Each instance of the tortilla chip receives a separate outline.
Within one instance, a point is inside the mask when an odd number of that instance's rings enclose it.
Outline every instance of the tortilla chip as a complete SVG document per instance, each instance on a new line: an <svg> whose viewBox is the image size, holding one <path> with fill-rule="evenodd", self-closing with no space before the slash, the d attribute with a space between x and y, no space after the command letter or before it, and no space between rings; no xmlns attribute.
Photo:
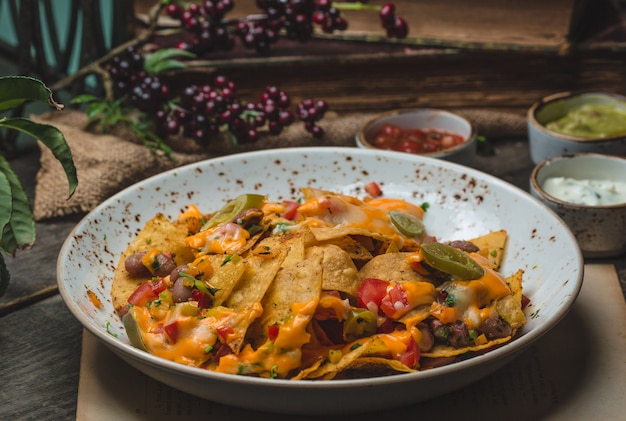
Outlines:
<svg viewBox="0 0 626 421"><path fill-rule="evenodd" d="M471 240L469 241L480 249L478 253L489 260L493 265L496 270L500 267L502 261L507 240L507 230L499 230Z"/></svg>
<svg viewBox="0 0 626 421"><path fill-rule="evenodd" d="M319 299L322 283L322 269L323 251L315 248L306 250L305 255L300 254L304 249L302 239L297 238L279 270L276 275L261 302L264 310L263 315L255 323L252 329L252 334L256 347L266 341L266 327L278 323L289 317L292 313L292 304L297 303L304 303Z"/></svg>
<svg viewBox="0 0 626 421"><path fill-rule="evenodd" d="M231 293L242 277L246 268L246 263L242 258L237 255L232 256L218 255L207 255L206 258L210 259L214 272L208 281L212 287L218 289L213 298L213 306L220 306L229 298Z"/></svg>
<svg viewBox="0 0 626 421"><path fill-rule="evenodd" d="M398 360L380 357L363 357L355 360L348 365L336 378L340 378L344 379L349 378L363 378L380 377L394 375L401 373L405 373L416 372L417 370L410 368Z"/></svg>
<svg viewBox="0 0 626 421"><path fill-rule="evenodd" d="M526 319L522 309L522 287L523 271L519 270L505 280L512 292L512 293L494 302L492 305L501 317L511 325L512 329L511 335L501 338L494 339L483 344L479 345L457 348L445 345L437 345L428 352L422 354L423 357L438 358L455 356L471 352L479 351L488 349L497 345L503 344L511 340L515 335L518 329L526 323Z"/></svg>
<svg viewBox="0 0 626 421"><path fill-rule="evenodd" d="M506 278L507 283L513 294L504 297L496 302L496 309L502 318L510 324L513 329L513 336L517 330L526 323L526 318L522 309L522 288L523 272L521 269L512 275Z"/></svg>
<svg viewBox="0 0 626 421"><path fill-rule="evenodd" d="M339 247L332 244L327 245L314 247L308 250L318 249L323 254L322 265L322 289L329 291L337 291L346 293L356 297L360 281L357 269L349 254Z"/></svg>
<svg viewBox="0 0 626 421"><path fill-rule="evenodd" d="M494 339L481 345L476 345L458 348L446 345L436 345L428 352L421 353L421 357L432 358L440 358L456 356L471 352L481 351L512 340L512 336L508 336L506 337Z"/></svg>
<svg viewBox="0 0 626 421"><path fill-rule="evenodd" d="M388 253L379 255L374 257L359 270L359 277L361 281L366 278L373 278L382 279L390 282L423 281L429 282L429 278L422 275L413 270L406 257L412 253L408 252L401 252L399 253Z"/></svg>
<svg viewBox="0 0 626 421"><path fill-rule="evenodd" d="M367 338L367 341L361 343L361 346L356 347L347 353L343 354L339 361L333 363L327 360L323 365L318 364L319 368L312 370L308 370L300 375L299 378L304 379L316 379L329 380L335 377L339 373L348 367L350 363L351 363L366 353L370 345L376 341L382 342L379 338L375 337Z"/></svg>
<svg viewBox="0 0 626 421"><path fill-rule="evenodd" d="M335 226L333 227L311 227L311 231L315 237L317 241L324 242L322 241L334 240L349 236L357 236L359 235L372 238L376 240L383 241L389 240L389 237L379 233L373 232L367 229L357 227L343 226Z"/></svg>
<svg viewBox="0 0 626 421"><path fill-rule="evenodd" d="M171 223L164 215L160 213L150 219L122 255L115 271L111 292L114 309L118 314L122 314L128 306L128 298L140 284L149 278L132 278L124 266L124 262L127 257L135 253L152 250L160 250L172 252L174 260L178 266L194 260L193 254L190 248L186 246L184 240L187 235L187 229L185 225Z"/></svg>

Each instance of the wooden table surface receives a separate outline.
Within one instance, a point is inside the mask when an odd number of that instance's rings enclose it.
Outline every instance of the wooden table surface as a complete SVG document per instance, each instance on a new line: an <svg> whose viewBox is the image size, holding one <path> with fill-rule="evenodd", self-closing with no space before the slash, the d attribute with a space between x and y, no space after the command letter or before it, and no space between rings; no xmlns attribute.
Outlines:
<svg viewBox="0 0 626 421"><path fill-rule="evenodd" d="M64 240L81 217L77 216L63 219L37 223L37 238L33 249L18 252L15 258L6 257L12 280L7 292L0 300L0 419L20 420L25 419L75 419L76 410L81 350L82 326L67 309L56 288L56 259ZM527 142L524 138L494 141L495 156L482 156L477 159L475 167L527 190L528 178L532 168ZM11 165L32 198L39 158L35 152L11 161ZM589 261L585 263L614 263L617 267L622 290L626 295L626 256L613 259Z"/></svg>

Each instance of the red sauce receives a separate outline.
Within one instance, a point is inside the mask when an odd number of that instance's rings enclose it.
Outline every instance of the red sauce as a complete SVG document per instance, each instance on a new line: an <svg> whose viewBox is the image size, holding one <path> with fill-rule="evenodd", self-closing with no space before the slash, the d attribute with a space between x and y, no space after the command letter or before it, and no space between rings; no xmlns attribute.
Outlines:
<svg viewBox="0 0 626 421"><path fill-rule="evenodd" d="M372 143L376 147L382 149L412 153L416 154L443 151L463 143L466 140L460 135L444 130L431 128L423 129L403 129L390 124L384 124L374 137Z"/></svg>

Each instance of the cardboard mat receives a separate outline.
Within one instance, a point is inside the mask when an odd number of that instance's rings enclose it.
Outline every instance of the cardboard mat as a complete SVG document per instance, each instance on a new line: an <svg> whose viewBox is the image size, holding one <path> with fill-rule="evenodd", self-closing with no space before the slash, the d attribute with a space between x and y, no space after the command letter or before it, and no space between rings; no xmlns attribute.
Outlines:
<svg viewBox="0 0 626 421"><path fill-rule="evenodd" d="M623 416L623 399L626 393L626 306L614 266L602 264L585 265L585 277L581 292L573 308L560 323L509 365L466 388L429 401L402 408L375 413L323 417L327 420L364 421L386 419L417 419L436 419L446 413L480 414L482 420L522 419L537 420L565 420L569 421L594 419L615 420ZM76 419L93 421L115 419L132 420L189 420L208 419L249 420L271 416L274 421L294 420L294 415L265 414L209 402L175 390L144 375L125 363L85 330L83 337L83 347ZM315 417L298 416L299 420L320 419Z"/></svg>

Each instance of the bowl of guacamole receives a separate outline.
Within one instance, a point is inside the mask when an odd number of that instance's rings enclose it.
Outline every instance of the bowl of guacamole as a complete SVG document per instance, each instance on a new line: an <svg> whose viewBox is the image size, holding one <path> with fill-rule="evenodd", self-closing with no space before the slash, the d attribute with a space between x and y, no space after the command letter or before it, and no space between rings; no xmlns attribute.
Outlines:
<svg viewBox="0 0 626 421"><path fill-rule="evenodd" d="M626 97L616 93L608 92L563 92L550 95L533 104L527 115L529 142L531 157L534 163L539 163L545 159L559 155L586 152L619 155L626 155Z"/></svg>

